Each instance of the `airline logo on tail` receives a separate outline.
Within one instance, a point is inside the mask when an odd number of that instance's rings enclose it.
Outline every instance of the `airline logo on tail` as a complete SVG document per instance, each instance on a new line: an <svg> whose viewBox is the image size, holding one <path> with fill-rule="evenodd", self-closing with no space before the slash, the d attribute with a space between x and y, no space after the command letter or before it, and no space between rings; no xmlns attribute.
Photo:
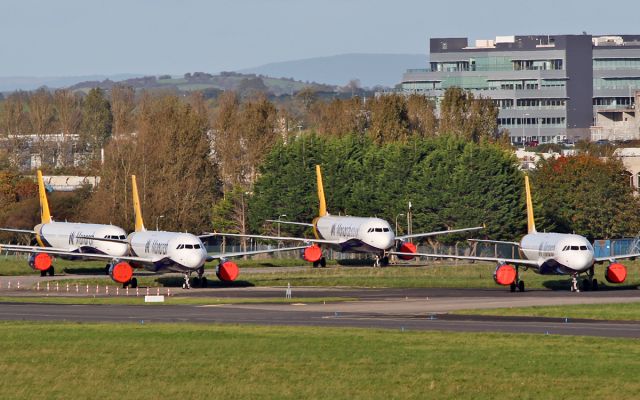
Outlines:
<svg viewBox="0 0 640 400"><path fill-rule="evenodd" d="M530 189L529 177L525 174L525 189L526 201L527 213L528 233L537 233L535 225L534 214Z"/></svg>
<svg viewBox="0 0 640 400"><path fill-rule="evenodd" d="M142 216L141 209L136 180L136 176L132 174L132 193L134 210L135 220L135 232L146 231L143 221Z"/></svg>

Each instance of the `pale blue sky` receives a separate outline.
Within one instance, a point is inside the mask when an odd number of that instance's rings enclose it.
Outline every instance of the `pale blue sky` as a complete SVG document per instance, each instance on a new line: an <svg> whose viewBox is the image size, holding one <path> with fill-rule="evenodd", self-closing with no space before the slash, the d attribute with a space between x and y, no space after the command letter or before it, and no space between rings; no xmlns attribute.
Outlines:
<svg viewBox="0 0 640 400"><path fill-rule="evenodd" d="M566 1L554 0L520 1L496 0L492 1L468 0L434 2L413 0L376 1L372 0L138 0L0 0L0 76L60 76L121 73L178 74L191 71L214 72L252 67L272 62L349 53L426 53L428 38L434 36L467 36L471 38L491 38L497 35L550 33L640 33L640 1Z"/></svg>

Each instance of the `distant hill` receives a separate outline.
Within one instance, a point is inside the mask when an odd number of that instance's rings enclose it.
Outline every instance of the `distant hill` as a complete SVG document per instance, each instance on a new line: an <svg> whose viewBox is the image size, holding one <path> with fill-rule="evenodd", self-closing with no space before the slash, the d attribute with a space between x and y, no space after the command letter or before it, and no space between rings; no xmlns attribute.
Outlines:
<svg viewBox="0 0 640 400"><path fill-rule="evenodd" d="M180 92L202 91L207 98L216 98L223 90L233 90L243 95L247 95L253 92L263 92L274 96L289 95L297 92L305 87L311 87L318 92L336 92L338 88L334 86L312 82L307 83L287 78L274 78L266 76L253 74L244 74L236 72L222 72L216 75L204 72L195 72L177 76L164 75L156 76L146 76L129 79L118 82L108 79L100 81L86 81L77 83L69 87L70 90L87 92L91 89L97 87L107 90L111 89L115 84L119 84L132 87L137 90L158 90Z"/></svg>
<svg viewBox="0 0 640 400"><path fill-rule="evenodd" d="M239 70L238 72L259 74L276 77L285 77L303 81L312 81L344 86L352 79L359 79L363 87L372 87L378 85L392 87L399 83L405 70L411 68L427 68L427 55L401 54L344 54L327 57L320 57L267 64L257 67Z"/></svg>
<svg viewBox="0 0 640 400"><path fill-rule="evenodd" d="M24 91L34 90L44 86L51 88L64 88L78 83L84 81L101 81L107 79L114 81L120 81L143 76L138 74L118 74L114 75L99 75L79 76L57 77L0 77L0 92L12 92L18 90L26 90Z"/></svg>

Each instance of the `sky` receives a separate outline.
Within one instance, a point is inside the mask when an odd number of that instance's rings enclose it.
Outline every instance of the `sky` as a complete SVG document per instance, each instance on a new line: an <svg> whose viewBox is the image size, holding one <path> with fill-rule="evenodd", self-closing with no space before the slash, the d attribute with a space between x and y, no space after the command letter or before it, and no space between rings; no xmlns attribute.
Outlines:
<svg viewBox="0 0 640 400"><path fill-rule="evenodd" d="M21 76L67 76L128 73L143 74L181 74L194 71L215 72L254 67L268 63L349 53L388 53L427 54L429 37L468 37L473 40L511 34L579 34L585 31L591 34L617 33L640 34L640 1L584 1L532 0L455 1L399 0L387 1L365 0L9 0L0 0L0 77Z"/></svg>

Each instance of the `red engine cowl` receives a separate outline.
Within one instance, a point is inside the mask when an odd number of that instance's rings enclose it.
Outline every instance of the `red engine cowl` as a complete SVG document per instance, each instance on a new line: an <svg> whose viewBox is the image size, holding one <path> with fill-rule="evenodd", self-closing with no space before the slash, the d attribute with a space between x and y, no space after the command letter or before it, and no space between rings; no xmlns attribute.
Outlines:
<svg viewBox="0 0 640 400"><path fill-rule="evenodd" d="M52 263L52 259L50 255L46 253L38 253L30 256L28 262L30 267L35 270L42 271L47 271L51 267Z"/></svg>
<svg viewBox="0 0 640 400"><path fill-rule="evenodd" d="M626 267L622 264L614 262L608 265L605 273L605 277L607 282L616 284L621 283L625 281L627 275L627 271Z"/></svg>
<svg viewBox="0 0 640 400"><path fill-rule="evenodd" d="M306 247L303 251L303 252L302 256L305 261L313 263L319 261L322 257L322 250L319 246L315 245L313 245Z"/></svg>
<svg viewBox="0 0 640 400"><path fill-rule="evenodd" d="M109 269L109 274L112 279L116 282L122 284L130 282L133 275L133 269L129 263L125 262L120 262L112 266Z"/></svg>
<svg viewBox="0 0 640 400"><path fill-rule="evenodd" d="M404 253L416 253L417 249L416 245L410 242L402 242L398 248L398 251ZM398 257L403 260L411 260L415 258L415 256L403 255L399 255Z"/></svg>
<svg viewBox="0 0 640 400"><path fill-rule="evenodd" d="M516 278L516 270L514 266L506 264L501 264L503 265L498 265L494 273L494 281L498 284L508 286L514 283Z"/></svg>
<svg viewBox="0 0 640 400"><path fill-rule="evenodd" d="M233 262L229 261L225 261L217 266L216 271L216 275L218 279L224 282L232 282L237 279L239 273L239 269L237 265Z"/></svg>

